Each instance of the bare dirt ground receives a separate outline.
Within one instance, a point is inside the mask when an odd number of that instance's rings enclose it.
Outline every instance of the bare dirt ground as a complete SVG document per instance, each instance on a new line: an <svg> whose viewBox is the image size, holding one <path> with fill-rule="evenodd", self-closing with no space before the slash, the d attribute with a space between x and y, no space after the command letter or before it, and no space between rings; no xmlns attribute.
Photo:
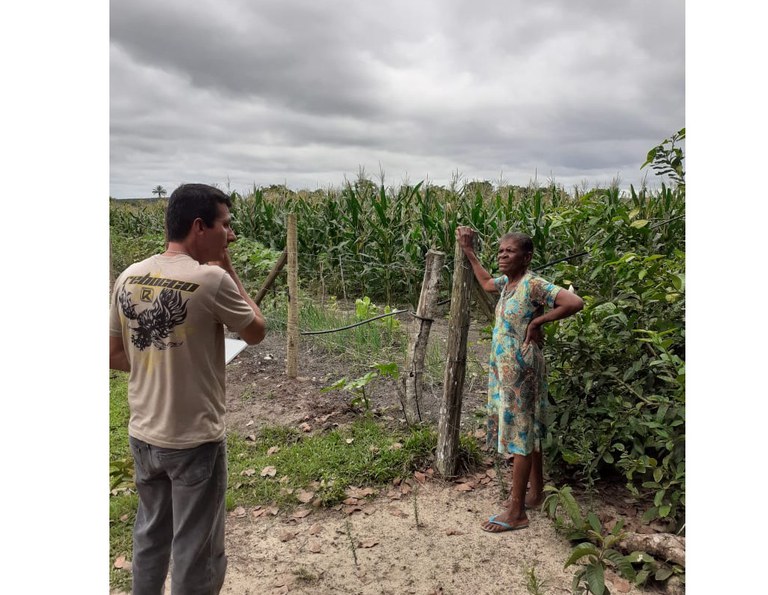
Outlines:
<svg viewBox="0 0 768 595"><path fill-rule="evenodd" d="M350 499L333 509L316 509L309 504L290 511L267 507L236 507L228 516L226 541L228 568L222 593L241 595L296 593L331 594L525 594L530 570L543 585L542 592L547 594L570 593L575 567L563 568L572 546L556 532L552 522L539 511L529 511L530 525L527 529L496 534L484 533L479 527L490 515L501 511L501 496L490 456L485 467L455 481L441 481L432 469L425 469L400 483L375 490L350 490ZM246 435L267 424L294 425L309 424L315 433L351 422L358 413L348 407L349 395L320 390L347 373L338 357L302 340L298 379L288 379L285 373L285 337L273 333L260 345L246 348L227 368L228 428ZM463 404L463 431L477 430L479 420L472 414L485 403L485 381L478 367L476 377L469 364ZM598 506L602 522L608 523L621 516L630 530L641 531L637 506L619 492L608 495ZM373 387L371 406L381 418L397 424L402 416L395 386L382 383ZM610 572L605 579L612 593L646 594ZM425 393L424 418L434 421L438 418L440 389ZM471 360L484 361L487 348L470 337Z"/></svg>

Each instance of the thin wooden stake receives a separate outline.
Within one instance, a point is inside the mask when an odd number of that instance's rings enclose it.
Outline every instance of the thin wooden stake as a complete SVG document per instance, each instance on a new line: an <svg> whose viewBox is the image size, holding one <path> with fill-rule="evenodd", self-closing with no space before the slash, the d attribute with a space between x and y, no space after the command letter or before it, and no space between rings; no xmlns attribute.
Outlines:
<svg viewBox="0 0 768 595"><path fill-rule="evenodd" d="M440 273L445 260L445 253L431 250L426 254L425 269L420 297L416 312L417 317L413 318L410 326L409 345L407 353L405 383L405 397L404 412L407 423L412 424L422 421L420 408L423 385L423 375L429 336L433 319L436 314L439 292Z"/></svg>
<svg viewBox="0 0 768 595"><path fill-rule="evenodd" d="M298 317L299 311L298 284L297 231L297 219L295 213L288 213L287 218L287 242L286 246L287 260L289 297L287 327L287 348L286 373L289 378L297 378L297 355L299 339Z"/></svg>

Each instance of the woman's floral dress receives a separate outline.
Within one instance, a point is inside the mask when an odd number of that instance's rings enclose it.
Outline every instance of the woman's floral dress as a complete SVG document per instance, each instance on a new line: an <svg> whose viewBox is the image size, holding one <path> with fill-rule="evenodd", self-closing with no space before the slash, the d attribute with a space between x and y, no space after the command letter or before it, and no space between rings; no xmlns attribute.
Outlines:
<svg viewBox="0 0 768 595"><path fill-rule="evenodd" d="M506 274L493 280L501 295L496 308L489 367L487 442L489 446L495 445L499 453L527 455L534 450L540 450L544 427L544 416L547 403L547 383L544 357L539 347L533 343L523 347L529 321L543 313L546 307L553 308L557 294L561 288L530 272L526 272L516 287L510 293L505 290L508 279Z"/></svg>

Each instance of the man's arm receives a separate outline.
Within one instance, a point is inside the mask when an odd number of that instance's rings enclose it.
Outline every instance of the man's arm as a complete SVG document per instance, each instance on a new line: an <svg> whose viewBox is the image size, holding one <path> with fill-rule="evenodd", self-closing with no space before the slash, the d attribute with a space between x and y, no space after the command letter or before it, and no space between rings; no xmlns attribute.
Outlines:
<svg viewBox="0 0 768 595"><path fill-rule="evenodd" d="M110 353L109 357L110 363L110 369L130 372L130 363L125 352L122 337L109 336L110 343Z"/></svg>
<svg viewBox="0 0 768 595"><path fill-rule="evenodd" d="M218 265L228 273L235 283L239 293L255 313L255 318L248 326L243 329L237 331L241 338L250 345L254 345L259 343L265 338L266 322L258 306L248 294L233 267L228 250L226 251L224 260L210 263Z"/></svg>

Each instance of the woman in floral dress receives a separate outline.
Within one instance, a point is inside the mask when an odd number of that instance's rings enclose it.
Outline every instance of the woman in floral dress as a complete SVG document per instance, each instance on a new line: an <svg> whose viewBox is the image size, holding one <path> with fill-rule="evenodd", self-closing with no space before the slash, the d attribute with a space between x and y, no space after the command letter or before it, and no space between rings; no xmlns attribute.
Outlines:
<svg viewBox="0 0 768 595"><path fill-rule="evenodd" d="M476 278L484 290L501 294L496 309L489 365L488 412L488 440L499 452L513 454L512 489L504 511L489 518L481 527L487 532L498 532L526 528L529 522L524 507L540 505L543 497L543 477L541 445L544 429L544 413L547 403L547 382L544 358L540 348L543 341L542 324L570 316L583 308L583 300L575 294L556 286L528 270L533 254L533 245L530 237L521 233L507 233L500 240L497 263L502 276L494 278L484 269L474 252L472 242L475 231L468 227L458 227L456 233L458 242L471 264ZM525 495L530 480L530 494Z"/></svg>

